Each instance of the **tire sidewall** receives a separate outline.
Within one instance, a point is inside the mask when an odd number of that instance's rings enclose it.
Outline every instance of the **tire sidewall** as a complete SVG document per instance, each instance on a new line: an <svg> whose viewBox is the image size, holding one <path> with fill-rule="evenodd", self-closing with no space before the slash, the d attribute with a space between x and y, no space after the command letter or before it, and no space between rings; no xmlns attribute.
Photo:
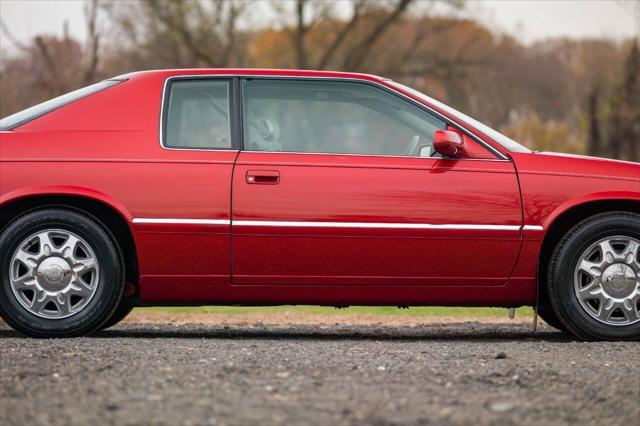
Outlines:
<svg viewBox="0 0 640 426"><path fill-rule="evenodd" d="M35 336L70 336L88 333L100 327L108 318L117 306L122 296L123 288L123 269L119 253L111 238L97 222L83 215L69 210L51 209L31 213L23 216L6 227L0 237L0 311L7 322L20 331ZM41 318L27 311L16 298L10 286L9 275L11 259L15 250L28 236L45 229L60 229L72 232L85 240L91 247L100 266L98 288L89 303L79 312L69 317L60 319L49 319Z"/></svg>
<svg viewBox="0 0 640 426"><path fill-rule="evenodd" d="M126 303L127 302L123 301L121 303L106 322L100 327L100 330L104 330L112 327L116 325L126 318L132 311L135 307Z"/></svg>
<svg viewBox="0 0 640 426"><path fill-rule="evenodd" d="M577 264L582 254L593 244L605 238L620 235L640 239L640 227L637 220L631 216L618 215L591 221L580 226L558 247L552 272L552 286L549 290L556 293L559 303L556 308L561 319L571 328L576 328L583 334L600 339L632 339L640 337L640 321L633 324L616 326L604 324L589 315L581 305L575 293L574 286L574 275Z"/></svg>

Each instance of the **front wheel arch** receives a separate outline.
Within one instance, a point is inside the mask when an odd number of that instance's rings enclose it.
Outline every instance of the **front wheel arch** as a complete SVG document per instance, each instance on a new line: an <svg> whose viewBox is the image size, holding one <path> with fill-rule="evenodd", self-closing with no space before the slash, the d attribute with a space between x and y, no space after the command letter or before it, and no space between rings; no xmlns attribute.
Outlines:
<svg viewBox="0 0 640 426"><path fill-rule="evenodd" d="M640 212L612 211L587 218L579 223L566 233L554 251L549 267L547 284L551 305L560 322L576 336L582 339L593 340L635 340L640 338L640 333L638 289L636 280L640 265L638 261L638 244L640 240ZM622 281L617 277L613 282L602 278L615 265L613 272L609 272L610 278L619 274L620 265L627 269L635 279L630 281L623 276ZM582 281L578 271L587 271L583 276L589 280ZM588 299L599 302L597 306L584 302ZM586 267L577 267L584 259L588 259ZM620 315L613 316L618 309ZM630 300L633 306L628 306Z"/></svg>
<svg viewBox="0 0 640 426"><path fill-rule="evenodd" d="M607 199L582 203L567 209L557 216L547 229L544 237L540 252L537 273L537 280L538 294L536 304L539 309L550 309L549 298L547 287L547 273L550 263L551 257L556 247L567 232L577 224L590 217L603 213L619 211L640 213L640 200L628 199Z"/></svg>
<svg viewBox="0 0 640 426"><path fill-rule="evenodd" d="M600 200L588 202L574 206L566 210L557 216L548 228L545 234L540 251L537 274L538 280L538 299L536 302L537 306L543 308L549 308L549 296L547 292L547 273L553 252L564 235L577 224L590 217L602 213L617 211L622 211L640 213L640 200L618 199L613 200Z"/></svg>

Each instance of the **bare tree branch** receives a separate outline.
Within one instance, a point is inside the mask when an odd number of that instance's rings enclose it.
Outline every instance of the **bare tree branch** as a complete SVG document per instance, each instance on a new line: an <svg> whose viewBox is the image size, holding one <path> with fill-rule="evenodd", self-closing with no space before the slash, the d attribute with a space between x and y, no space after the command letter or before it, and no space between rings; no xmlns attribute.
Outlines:
<svg viewBox="0 0 640 426"><path fill-rule="evenodd" d="M319 1L313 2L306 0L296 0L295 7L295 15L296 21L294 29L290 33L291 40L295 53L295 60L298 68L307 68L309 63L308 54L305 43L305 39L308 33L312 30L316 23L325 20L328 16L332 8L332 3ZM312 6L311 11L312 13L309 19L307 16L308 5ZM276 3L275 7L280 10Z"/></svg>
<svg viewBox="0 0 640 426"><path fill-rule="evenodd" d="M588 127L587 152L591 155L596 156L600 154L602 142L600 127L600 122L598 114L599 105L598 98L598 88L592 87L589 94L588 105L588 110L587 114L588 118Z"/></svg>
<svg viewBox="0 0 640 426"><path fill-rule="evenodd" d="M98 4L98 0L91 0L85 9L85 15L87 22L87 26L89 49L89 60L84 73L84 80L85 84L93 83L99 61L100 35L97 29Z"/></svg>
<svg viewBox="0 0 640 426"><path fill-rule="evenodd" d="M150 12L162 22L166 26L171 30L175 31L182 43L197 60L206 65L211 67L215 67L219 66L219 62L211 55L207 52L202 50L190 30L186 17L185 6L186 2L165 2L162 4L157 0L145 0ZM166 9L170 10L167 12L163 11Z"/></svg>
<svg viewBox="0 0 640 426"><path fill-rule="evenodd" d="M0 16L0 27L2 34L4 34L7 39L19 49L22 50L28 50L28 47L19 41L10 31L8 27L2 18Z"/></svg>
<svg viewBox="0 0 640 426"><path fill-rule="evenodd" d="M318 64L318 69L324 69L332 59L338 49L342 44L350 33L355 29L361 15L361 10L365 0L355 0L353 7L353 13L349 21L341 30L336 37L333 42L326 50Z"/></svg>
<svg viewBox="0 0 640 426"><path fill-rule="evenodd" d="M411 59L418 51L423 44L427 39L451 29L451 23L446 20L442 20L438 21L433 19L429 20L424 18L416 23L417 27L410 45L407 50L403 53L402 62L403 65L409 62Z"/></svg>
<svg viewBox="0 0 640 426"><path fill-rule="evenodd" d="M38 52L44 61L47 71L51 78L47 84L48 89L51 96L55 95L61 92L60 87L59 87L62 83L60 76L59 70L51 54L47 45L42 36L36 36L34 40L37 48Z"/></svg>
<svg viewBox="0 0 640 426"><path fill-rule="evenodd" d="M306 54L304 42L305 35L308 29L305 23L305 7L307 0L296 0L296 13L297 23L293 38L293 41L296 54L296 60L298 68L306 68Z"/></svg>
<svg viewBox="0 0 640 426"><path fill-rule="evenodd" d="M392 12L385 17L382 21L378 23L366 37L355 47L351 51L346 57L344 64L344 69L353 70L359 68L366 57L371 48L384 33L389 26L396 21L407 8L413 0L399 0L396 4Z"/></svg>
<svg viewBox="0 0 640 426"><path fill-rule="evenodd" d="M238 18L244 10L245 4L241 4L234 2L229 2L225 27L225 34L226 38L222 56L223 65L224 64L228 66L230 63L232 54L235 48L236 36L237 38L236 30L236 26Z"/></svg>

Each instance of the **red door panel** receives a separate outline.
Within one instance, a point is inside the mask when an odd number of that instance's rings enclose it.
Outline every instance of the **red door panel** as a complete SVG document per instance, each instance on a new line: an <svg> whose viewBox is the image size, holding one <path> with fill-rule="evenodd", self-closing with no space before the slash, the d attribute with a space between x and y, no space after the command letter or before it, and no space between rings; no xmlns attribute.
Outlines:
<svg viewBox="0 0 640 426"><path fill-rule="evenodd" d="M241 152L234 172L232 212L233 284L294 284L503 285L510 275L520 246L521 206L517 182L512 163L507 161L459 160L361 156ZM250 176L273 176L275 172L278 178L262 186L248 180Z"/></svg>

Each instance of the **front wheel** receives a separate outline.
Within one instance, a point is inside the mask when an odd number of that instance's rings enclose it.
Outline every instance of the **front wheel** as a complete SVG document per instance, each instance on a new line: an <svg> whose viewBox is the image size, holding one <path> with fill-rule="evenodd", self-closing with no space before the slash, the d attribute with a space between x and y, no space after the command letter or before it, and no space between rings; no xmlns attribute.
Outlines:
<svg viewBox="0 0 640 426"><path fill-rule="evenodd" d="M8 324L17 330L35 337L68 337L88 334L96 330L106 322L121 301L124 287L123 264L117 247L111 237L96 220L75 211L58 208L51 208L28 213L8 225L0 236L0 314Z"/></svg>
<svg viewBox="0 0 640 426"><path fill-rule="evenodd" d="M548 306L541 306L537 308L537 312L540 317L546 323L550 326L562 332L567 333L568 331L564 325L558 318L554 311Z"/></svg>
<svg viewBox="0 0 640 426"><path fill-rule="evenodd" d="M134 307L124 302L122 302L107 321L107 322L103 324L100 328L100 330L104 330L112 327L116 325L121 322L124 318L130 314Z"/></svg>
<svg viewBox="0 0 640 426"><path fill-rule="evenodd" d="M630 340L640 338L640 215L627 212L613 212L596 215L578 224L565 235L556 248L552 256L547 283L550 302L553 309L561 323L571 332L580 338L608 340Z"/></svg>

